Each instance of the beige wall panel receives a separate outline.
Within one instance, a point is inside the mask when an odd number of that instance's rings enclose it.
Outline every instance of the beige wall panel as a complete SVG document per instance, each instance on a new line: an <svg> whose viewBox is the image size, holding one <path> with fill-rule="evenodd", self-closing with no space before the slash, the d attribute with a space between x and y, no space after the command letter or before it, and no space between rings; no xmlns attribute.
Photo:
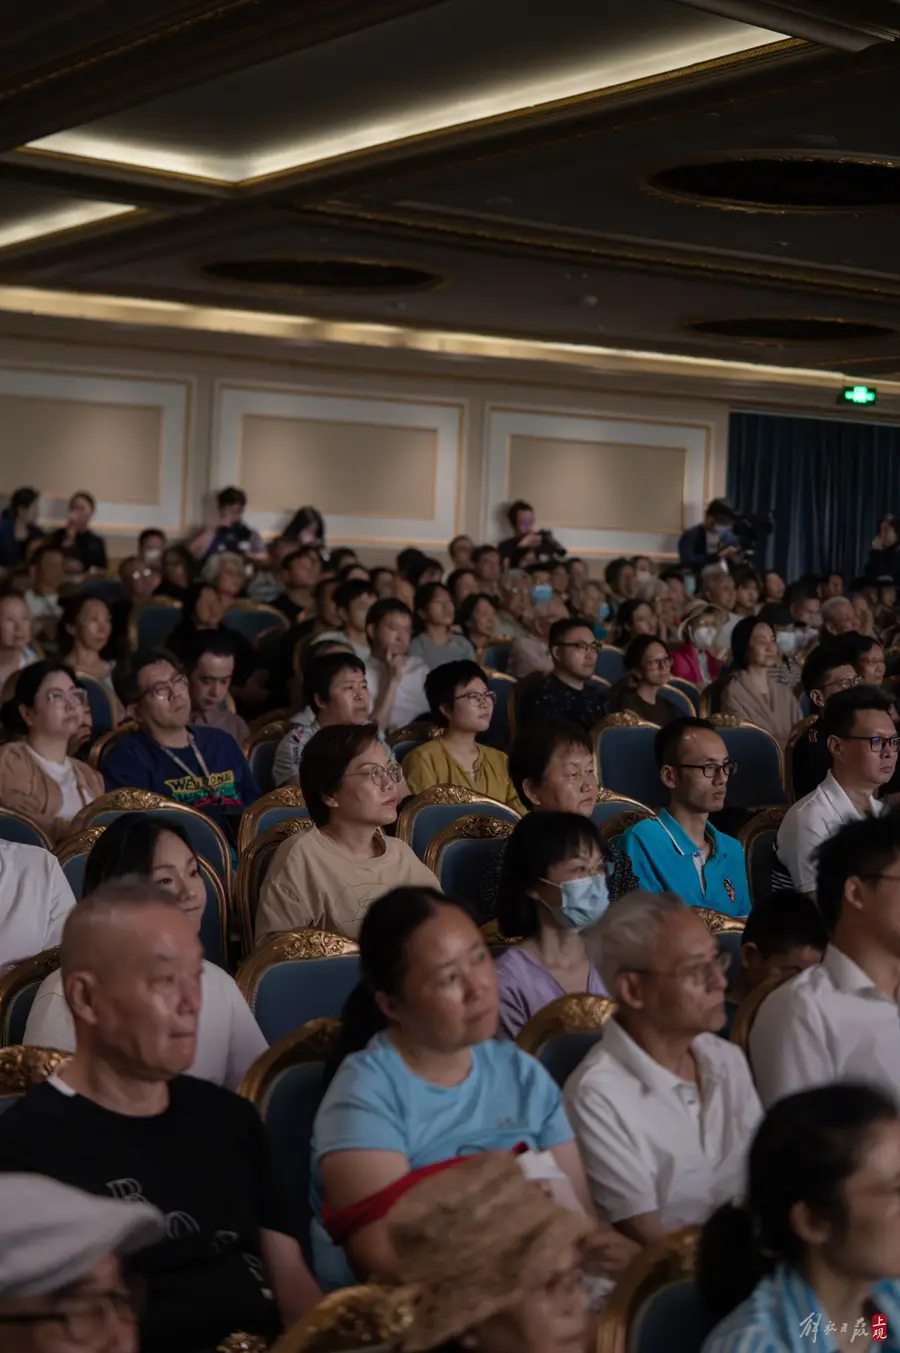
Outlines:
<svg viewBox="0 0 900 1353"><path fill-rule="evenodd" d="M155 505L161 502L161 467L163 412L161 408L0 394L0 482L6 485L35 484L45 498L63 499L83 487L105 502Z"/></svg>
<svg viewBox="0 0 900 1353"><path fill-rule="evenodd" d="M314 503L326 515L423 519L434 517L439 433L433 429L243 414L239 481L246 490L251 510L282 511L287 504Z"/></svg>
<svg viewBox="0 0 900 1353"><path fill-rule="evenodd" d="M683 528L683 499L686 453L684 448L583 441L513 434L509 440L508 482L510 499L521 498L540 505L539 520L547 527L680 532Z"/></svg>

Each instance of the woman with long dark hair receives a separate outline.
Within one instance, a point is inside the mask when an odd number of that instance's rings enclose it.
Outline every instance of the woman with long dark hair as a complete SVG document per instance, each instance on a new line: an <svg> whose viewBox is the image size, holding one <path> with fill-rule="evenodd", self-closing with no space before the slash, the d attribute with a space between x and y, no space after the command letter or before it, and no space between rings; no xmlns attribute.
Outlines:
<svg viewBox="0 0 900 1353"><path fill-rule="evenodd" d="M0 567L14 568L25 562L28 556L28 546L34 541L43 537L44 533L36 523L40 494L36 489L24 487L14 491L7 506L0 515Z"/></svg>

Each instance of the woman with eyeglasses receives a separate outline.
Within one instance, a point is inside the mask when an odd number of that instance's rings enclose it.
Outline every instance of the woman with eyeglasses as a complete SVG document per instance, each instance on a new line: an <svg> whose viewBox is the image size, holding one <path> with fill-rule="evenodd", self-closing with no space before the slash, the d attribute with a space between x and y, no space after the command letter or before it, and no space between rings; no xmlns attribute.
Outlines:
<svg viewBox="0 0 900 1353"><path fill-rule="evenodd" d="M0 725L13 740L0 747L0 804L28 816L42 828L54 843L67 833L72 819L88 804L104 792L103 778L96 770L69 755L70 740L78 736L87 708L87 693L77 686L73 670L60 662L41 661L23 669L16 681L13 696L0 707Z"/></svg>
<svg viewBox="0 0 900 1353"><path fill-rule="evenodd" d="M740 621L733 630L731 641L733 662L737 672L722 691L720 703L722 713L735 716L766 729L784 749L793 727L802 719L799 705L790 688L774 676L780 666L780 656L774 630L770 622L751 616Z"/></svg>
<svg viewBox="0 0 900 1353"><path fill-rule="evenodd" d="M439 735L409 752L403 763L403 773L410 791L415 794L436 785L460 785L508 805L520 813L525 811L510 780L506 753L480 744L475 739L488 730L493 715L495 695L488 687L486 673L471 659L445 663L433 669L426 678L425 691L432 717L443 727Z"/></svg>
<svg viewBox="0 0 900 1353"><path fill-rule="evenodd" d="M287 838L276 852L264 881L256 923L256 947L272 935L289 930L320 929L354 938L371 903L389 889L407 884L437 887L437 880L405 843L385 835L384 829L396 821L402 771L380 740L377 726L339 724L321 728L306 744L299 768L300 788L315 829Z"/></svg>
<svg viewBox="0 0 900 1353"><path fill-rule="evenodd" d="M598 973L586 952L580 933L598 922L609 904L607 876L608 864L597 829L589 817L569 812L531 812L516 827L506 844L499 888L497 916L502 936L520 941L500 954L496 961L499 985L501 1034L515 1040L529 1020L550 1002L566 994L607 995Z"/></svg>
<svg viewBox="0 0 900 1353"><path fill-rule="evenodd" d="M612 690L607 703L609 711L628 712L634 713L644 721L662 726L680 717L683 712L680 707L660 694L660 690L668 682L672 668L672 660L665 644L651 635L640 635L631 642L624 655L624 662L629 675Z"/></svg>

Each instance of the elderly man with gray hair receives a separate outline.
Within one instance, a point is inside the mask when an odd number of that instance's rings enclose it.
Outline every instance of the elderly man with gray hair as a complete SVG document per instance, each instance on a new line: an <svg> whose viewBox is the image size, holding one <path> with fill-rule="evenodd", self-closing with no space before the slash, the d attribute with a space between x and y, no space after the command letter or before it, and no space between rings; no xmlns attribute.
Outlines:
<svg viewBox="0 0 900 1353"><path fill-rule="evenodd" d="M698 913L673 894L635 891L612 903L598 924L583 934L584 946L618 1008L604 1028L603 1037L568 1080L564 1097L599 1214L636 1242L647 1245L674 1228L702 1222L717 1206L743 1193L746 1155L762 1110L744 1053L717 1035L726 1022L725 1001L727 959Z"/></svg>
<svg viewBox="0 0 900 1353"><path fill-rule="evenodd" d="M821 606L822 628L825 633L832 636L839 637L855 631L857 626L857 617L852 602L844 596L829 597Z"/></svg>
<svg viewBox="0 0 900 1353"><path fill-rule="evenodd" d="M548 674L553 671L554 663L547 642L552 625L558 620L567 618L569 613L565 603L554 595L551 599L535 602L530 619L531 633L514 639L510 647L507 673L519 681L535 673Z"/></svg>

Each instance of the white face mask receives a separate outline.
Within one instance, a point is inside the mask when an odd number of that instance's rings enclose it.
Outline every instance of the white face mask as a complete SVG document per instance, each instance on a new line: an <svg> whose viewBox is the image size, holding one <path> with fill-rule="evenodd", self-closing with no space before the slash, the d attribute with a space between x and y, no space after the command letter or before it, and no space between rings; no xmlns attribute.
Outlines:
<svg viewBox="0 0 900 1353"><path fill-rule="evenodd" d="M716 632L714 628L710 626L700 626L694 632L694 642L696 647L701 651L710 649L713 645L716 636Z"/></svg>
<svg viewBox="0 0 900 1353"><path fill-rule="evenodd" d="M776 642L779 652L785 655L791 655L796 651L797 645L797 634L792 630L780 631L776 633Z"/></svg>
<svg viewBox="0 0 900 1353"><path fill-rule="evenodd" d="M158 565L161 561L163 552L161 548L149 548L143 551L143 558L144 562L150 565Z"/></svg>

